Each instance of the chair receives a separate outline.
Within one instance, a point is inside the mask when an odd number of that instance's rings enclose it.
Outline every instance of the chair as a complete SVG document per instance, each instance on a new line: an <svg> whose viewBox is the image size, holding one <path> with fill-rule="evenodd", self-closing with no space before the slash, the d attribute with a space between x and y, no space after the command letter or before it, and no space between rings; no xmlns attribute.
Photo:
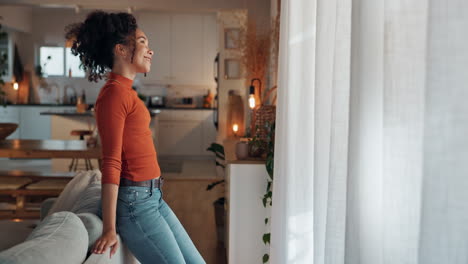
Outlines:
<svg viewBox="0 0 468 264"><path fill-rule="evenodd" d="M80 141L81 140L84 140L84 136L91 135L92 135L92 131L90 130L72 130L70 134L73 136L79 136ZM75 158L73 158L69 166L69 171L77 171L78 167L79 159ZM85 170L93 170L93 167L90 159L85 158L87 159L84 159L85 162L84 167Z"/></svg>

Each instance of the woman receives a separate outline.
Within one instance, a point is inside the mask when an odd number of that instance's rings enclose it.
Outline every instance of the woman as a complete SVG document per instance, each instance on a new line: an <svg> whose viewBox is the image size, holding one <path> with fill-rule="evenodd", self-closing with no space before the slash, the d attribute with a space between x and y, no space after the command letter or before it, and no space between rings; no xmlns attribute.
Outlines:
<svg viewBox="0 0 468 264"><path fill-rule="evenodd" d="M108 13L97 11L88 15L84 22L71 25L67 28L66 38L73 40L72 53L79 56L90 81L98 81L110 70L107 81L99 93L95 107L96 120L102 146L102 201L100 215L103 220L103 234L94 244L93 253L101 254L111 247L110 257L116 252L118 246L117 233L121 236L122 240L141 263L205 263L178 219L162 198L160 171L149 125L151 117L146 107L132 88L132 83L137 73L146 73L150 71L153 52L148 46L148 40L144 32L139 29L135 19L130 13Z"/></svg>

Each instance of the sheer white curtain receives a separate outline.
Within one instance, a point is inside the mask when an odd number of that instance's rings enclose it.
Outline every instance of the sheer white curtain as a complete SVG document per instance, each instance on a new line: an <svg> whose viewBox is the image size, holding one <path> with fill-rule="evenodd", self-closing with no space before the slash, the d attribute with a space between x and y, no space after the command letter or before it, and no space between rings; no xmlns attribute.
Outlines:
<svg viewBox="0 0 468 264"><path fill-rule="evenodd" d="M275 176L273 190L271 263L351 263L355 264L414 263L468 263L468 47L468 1L456 0L394 0L390 1L378 0L282 0L281 19L279 78L275 167Z"/></svg>
<svg viewBox="0 0 468 264"><path fill-rule="evenodd" d="M350 78L351 36L351 1L319 0L300 0L286 1L282 0L281 16L278 105L275 156L275 175L273 191L271 263L343 263L345 246L346 194L347 159Z"/></svg>

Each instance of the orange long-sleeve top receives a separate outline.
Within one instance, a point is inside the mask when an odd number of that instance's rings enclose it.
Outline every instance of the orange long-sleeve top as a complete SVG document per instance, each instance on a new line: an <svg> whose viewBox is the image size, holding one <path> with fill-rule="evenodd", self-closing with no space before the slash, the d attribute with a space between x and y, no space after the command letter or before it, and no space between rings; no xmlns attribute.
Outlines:
<svg viewBox="0 0 468 264"><path fill-rule="evenodd" d="M136 92L132 88L132 80L114 73L110 73L106 83L102 88L95 103L95 113L97 126L101 142L102 154L102 162L101 166L102 174L102 184L109 183L119 185L121 176L122 177L135 181L141 181L158 178L161 174L154 145L150 128L151 116L146 106L138 97Z"/></svg>

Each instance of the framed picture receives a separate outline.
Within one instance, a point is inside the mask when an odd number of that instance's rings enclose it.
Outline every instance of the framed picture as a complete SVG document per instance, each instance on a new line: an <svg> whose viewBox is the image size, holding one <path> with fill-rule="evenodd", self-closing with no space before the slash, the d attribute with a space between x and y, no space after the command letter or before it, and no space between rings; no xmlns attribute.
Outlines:
<svg viewBox="0 0 468 264"><path fill-rule="evenodd" d="M225 64L224 62L225 68L225 79L240 79L241 76L240 61L239 59L225 59Z"/></svg>
<svg viewBox="0 0 468 264"><path fill-rule="evenodd" d="M239 28L226 28L225 31L225 39L224 37L225 45L225 49L239 49L240 47L240 36L241 32Z"/></svg>

